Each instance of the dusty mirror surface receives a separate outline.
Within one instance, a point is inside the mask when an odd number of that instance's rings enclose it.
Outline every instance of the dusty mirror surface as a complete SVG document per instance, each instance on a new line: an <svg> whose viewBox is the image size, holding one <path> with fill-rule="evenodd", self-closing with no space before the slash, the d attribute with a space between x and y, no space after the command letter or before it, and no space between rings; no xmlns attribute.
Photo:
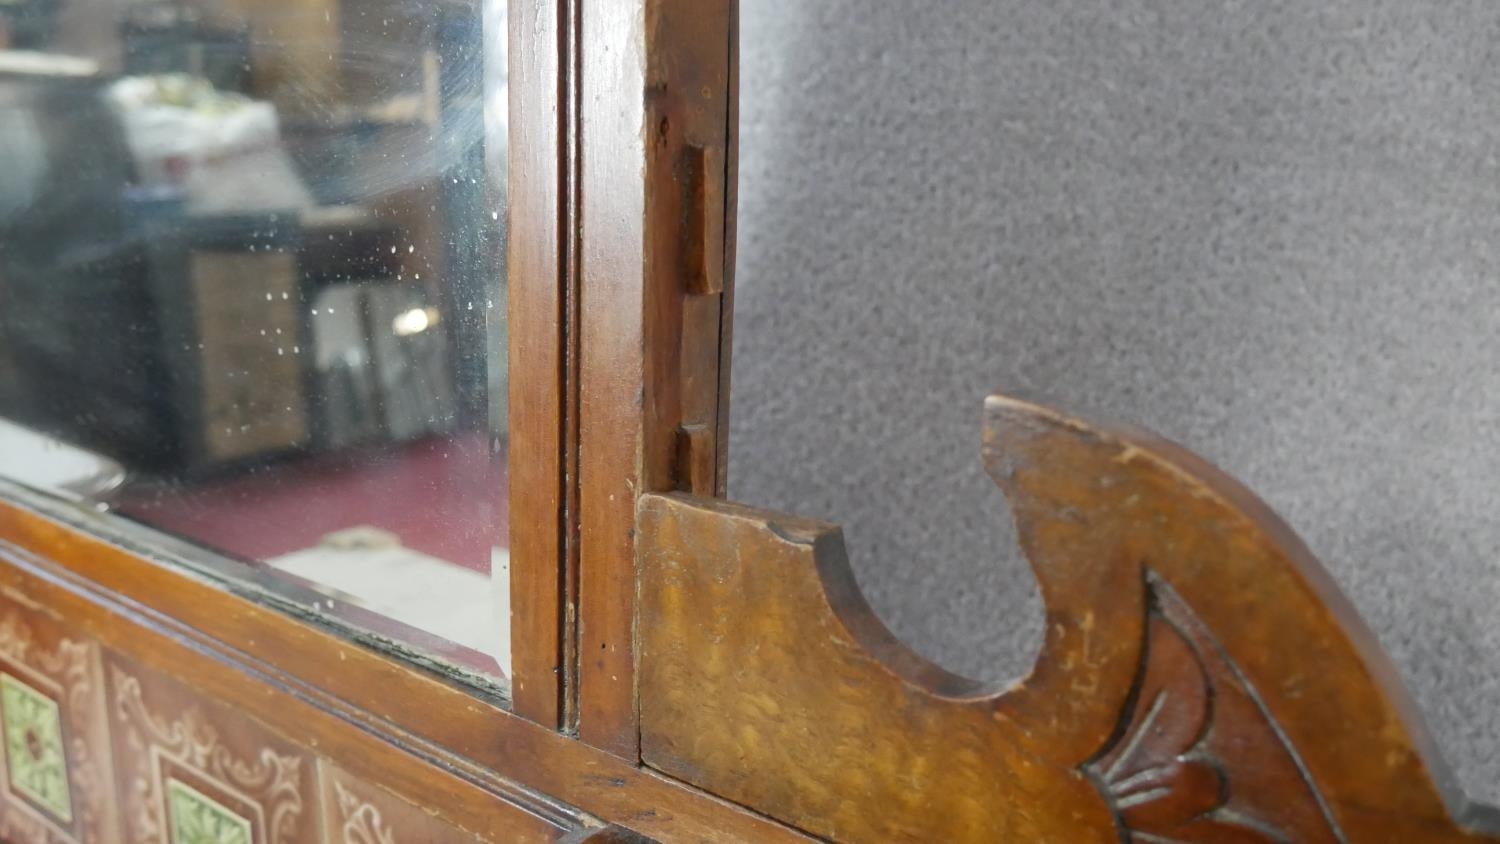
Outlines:
<svg viewBox="0 0 1500 844"><path fill-rule="evenodd" d="M97 505L240 561L315 609L492 678L503 677L509 649L503 607L507 580L505 255L505 4L500 0L172 0L164 2L28 1L0 5L0 322L0 474L33 488Z"/></svg>

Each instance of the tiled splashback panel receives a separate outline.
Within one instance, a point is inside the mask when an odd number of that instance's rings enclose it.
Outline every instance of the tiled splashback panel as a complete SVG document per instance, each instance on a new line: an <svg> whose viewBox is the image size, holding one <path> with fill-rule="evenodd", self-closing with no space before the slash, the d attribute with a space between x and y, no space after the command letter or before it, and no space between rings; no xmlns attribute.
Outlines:
<svg viewBox="0 0 1500 844"><path fill-rule="evenodd" d="M497 813L496 829L464 831L444 822L434 813L401 798L257 722L97 642L75 635L58 615L12 594L0 598L0 770L0 840L13 844L124 842L131 844L378 844L549 841L562 837L565 831L532 816Z"/></svg>

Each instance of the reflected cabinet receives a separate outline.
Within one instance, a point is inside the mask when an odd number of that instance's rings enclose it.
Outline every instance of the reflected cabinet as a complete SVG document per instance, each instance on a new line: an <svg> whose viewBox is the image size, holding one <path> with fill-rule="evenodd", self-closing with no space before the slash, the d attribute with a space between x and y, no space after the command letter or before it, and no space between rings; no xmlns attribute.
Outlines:
<svg viewBox="0 0 1500 844"><path fill-rule="evenodd" d="M201 844L595 841L1086 842L1391 842L1500 840L1500 817L1458 793L1375 638L1294 534L1246 489L1179 446L996 394L984 403L983 463L1008 500L1046 602L1046 641L1029 677L1003 689L951 674L916 654L885 628L859 593L836 526L725 501L738 170L738 0L25 0L0 7L0 841Z"/></svg>

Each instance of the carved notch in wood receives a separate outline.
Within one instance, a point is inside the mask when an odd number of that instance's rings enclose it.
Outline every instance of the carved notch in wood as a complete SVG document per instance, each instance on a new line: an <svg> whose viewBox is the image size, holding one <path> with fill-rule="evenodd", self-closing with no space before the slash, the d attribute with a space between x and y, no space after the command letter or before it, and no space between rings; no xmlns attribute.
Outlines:
<svg viewBox="0 0 1500 844"><path fill-rule="evenodd" d="M1300 541L1256 497L1199 458L1147 434L1093 426L1034 405L995 396L986 403L985 462L1012 505L1021 543L1037 575L1048 614L1043 649L1031 675L1009 689L992 688L952 675L906 648L875 617L855 585L836 526L681 494L645 496L640 507L639 662L642 755L648 765L821 836L838 841L1206 842L1500 841L1500 827L1449 787L1414 709L1375 639Z"/></svg>
<svg viewBox="0 0 1500 844"><path fill-rule="evenodd" d="M687 292L694 295L719 295L724 289L726 207L725 203L726 183L725 149L718 145L700 146L691 144L685 151L686 210L687 216L683 277Z"/></svg>

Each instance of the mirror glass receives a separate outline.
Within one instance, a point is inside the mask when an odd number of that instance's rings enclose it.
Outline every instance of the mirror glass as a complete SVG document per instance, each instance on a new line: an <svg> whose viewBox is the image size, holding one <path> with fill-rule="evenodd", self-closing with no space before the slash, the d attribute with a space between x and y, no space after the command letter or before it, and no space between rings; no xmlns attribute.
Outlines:
<svg viewBox="0 0 1500 844"><path fill-rule="evenodd" d="M506 105L504 0L23 0L0 3L0 415L0 473L15 482L111 511L230 557L309 607L486 677L503 678L508 660L506 491L505 169Z"/></svg>

